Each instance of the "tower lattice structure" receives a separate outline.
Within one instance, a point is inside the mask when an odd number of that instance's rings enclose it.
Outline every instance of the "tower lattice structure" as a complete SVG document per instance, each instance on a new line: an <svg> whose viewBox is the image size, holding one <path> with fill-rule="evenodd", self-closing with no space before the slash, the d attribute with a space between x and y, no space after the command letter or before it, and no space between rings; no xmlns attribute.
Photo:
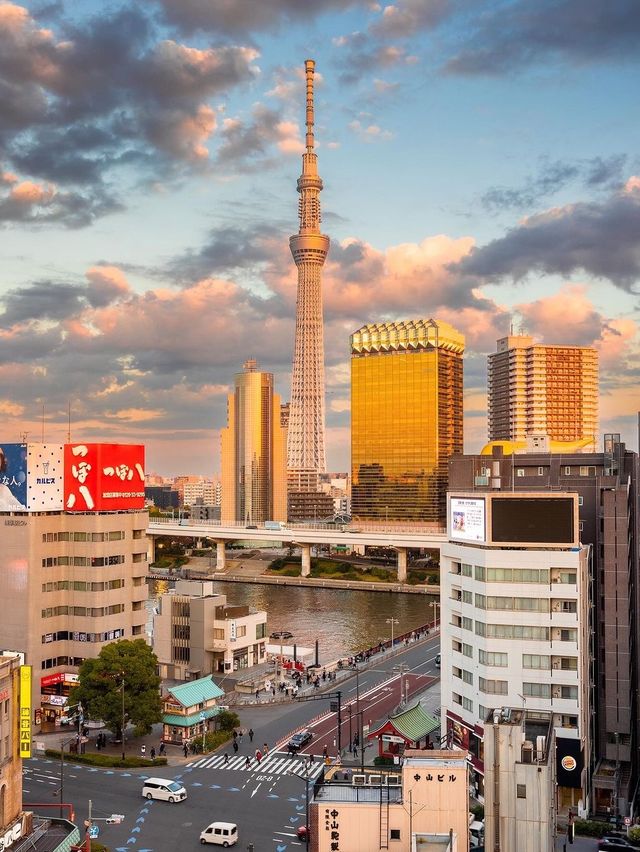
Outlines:
<svg viewBox="0 0 640 852"><path fill-rule="evenodd" d="M290 238L290 249L298 270L295 342L287 454L290 486L292 490L316 490L318 474L326 471L325 447L325 386L321 273L329 248L330 238L321 233L320 191L324 188L317 169L317 155L314 149L314 81L315 61L305 61L306 90L306 150L302 157L302 172L297 182L299 195L299 232Z"/></svg>

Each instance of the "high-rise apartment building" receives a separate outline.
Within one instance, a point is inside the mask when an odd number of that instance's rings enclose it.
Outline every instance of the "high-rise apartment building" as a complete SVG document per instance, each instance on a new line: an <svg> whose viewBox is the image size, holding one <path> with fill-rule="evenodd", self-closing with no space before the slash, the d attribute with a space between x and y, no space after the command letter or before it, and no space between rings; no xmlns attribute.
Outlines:
<svg viewBox="0 0 640 852"><path fill-rule="evenodd" d="M314 104L313 87L315 63L309 59L305 63L306 85L306 150L302 157L302 173L296 185L299 193L299 232L290 238L290 247L298 272L295 341L287 450L290 491L317 491L317 476L326 470L325 449L325 388L321 273L329 248L329 238L321 233L320 194L323 184L317 170L317 155L314 149Z"/></svg>
<svg viewBox="0 0 640 852"><path fill-rule="evenodd" d="M638 510L639 464L638 454L626 448L618 434L605 434L602 453L554 453L535 451L503 454L501 447L494 447L491 455L463 455L452 458L449 463L450 489L473 490L478 496L487 491L554 493L560 491L577 493L580 542L591 549L590 575L592 626L592 641L589 653L592 663L593 702L591 752L588 756L592 812L604 818L614 815L627 816L638 780L638 764L636 757L640 743L640 721L637 698L640 681L640 658L637 650L640 645L640 559L638 537Z"/></svg>
<svg viewBox="0 0 640 852"><path fill-rule="evenodd" d="M262 523L267 520L286 520L287 511L286 488L286 430L282 428L280 418L280 396L274 392L273 374L258 370L255 360L247 360L243 372L235 375L235 390L228 395L227 414L227 427L221 431L222 494L221 513L222 522L248 524Z"/></svg>
<svg viewBox="0 0 640 852"><path fill-rule="evenodd" d="M547 435L552 441L569 442L584 442L585 450L595 450L598 421L598 352L592 347L536 344L531 336L521 334L508 336L497 341L497 351L488 357L488 440L507 440L522 442L530 435Z"/></svg>
<svg viewBox="0 0 640 852"><path fill-rule="evenodd" d="M430 319L365 325L351 336L352 515L354 519L376 521L400 521L444 524L447 480L447 462L450 456L463 451L463 366L464 336L447 323Z"/></svg>
<svg viewBox="0 0 640 852"><path fill-rule="evenodd" d="M579 545L578 499L575 493L492 492L486 493L449 491L448 541L441 550L441 682L442 718L450 744L469 749L477 795L484 795L484 723L497 707L519 707L526 711L551 713L557 748L572 756L573 773L557 791L558 813L581 807L586 814L589 802L588 762L592 737L590 639L589 547Z"/></svg>
<svg viewBox="0 0 640 852"><path fill-rule="evenodd" d="M104 645L117 639L145 638L147 588L147 539L148 513L144 508L144 447L138 446L93 444L5 444L0 447L2 546L0 550L0 632L4 647L24 654L25 664L32 666L32 722L44 728L52 727L65 713L68 693L77 680L78 668L84 659L96 657Z"/></svg>

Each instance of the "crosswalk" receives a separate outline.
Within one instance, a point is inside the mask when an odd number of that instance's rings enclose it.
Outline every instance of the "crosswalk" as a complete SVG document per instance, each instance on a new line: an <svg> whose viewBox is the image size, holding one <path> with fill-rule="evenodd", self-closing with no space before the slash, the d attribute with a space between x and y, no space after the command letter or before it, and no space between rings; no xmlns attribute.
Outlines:
<svg viewBox="0 0 640 852"><path fill-rule="evenodd" d="M255 758L251 758L250 766L246 766L246 756L238 755L229 756L226 762L224 754L217 754L211 757L205 757L186 765L188 769L215 769L244 771L255 774L278 775L294 774L311 779L317 778L322 769L322 761L316 757L313 763L309 764L305 755L291 755L278 751L267 754L258 764Z"/></svg>

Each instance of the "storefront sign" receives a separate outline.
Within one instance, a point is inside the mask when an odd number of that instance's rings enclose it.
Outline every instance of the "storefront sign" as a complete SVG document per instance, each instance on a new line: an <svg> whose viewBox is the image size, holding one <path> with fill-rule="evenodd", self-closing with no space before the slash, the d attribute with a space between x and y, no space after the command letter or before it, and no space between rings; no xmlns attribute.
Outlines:
<svg viewBox="0 0 640 852"><path fill-rule="evenodd" d="M388 742L392 743L403 744L406 742L405 739L399 736L388 734L383 734L382 737L383 742Z"/></svg>
<svg viewBox="0 0 640 852"><path fill-rule="evenodd" d="M326 807L325 812L325 831L330 833L329 836L330 841L329 848L332 852L339 852L340 848L340 838L339 815L339 811L335 808L331 809Z"/></svg>
<svg viewBox="0 0 640 852"><path fill-rule="evenodd" d="M41 689L53 686L63 682L64 678L64 673L56 673L49 675L43 676L41 679Z"/></svg>
<svg viewBox="0 0 640 852"><path fill-rule="evenodd" d="M231 620L229 624L230 634L230 641L235 643L237 636L237 629L235 620Z"/></svg>
<svg viewBox="0 0 640 852"><path fill-rule="evenodd" d="M20 711L19 723L20 733L20 757L23 759L31 757L31 697L32 675L32 667L24 665L20 667L20 701L19 705Z"/></svg>
<svg viewBox="0 0 640 852"><path fill-rule="evenodd" d="M49 695L43 697L43 703L55 706L63 706L68 702L68 698L64 696L53 695Z"/></svg>

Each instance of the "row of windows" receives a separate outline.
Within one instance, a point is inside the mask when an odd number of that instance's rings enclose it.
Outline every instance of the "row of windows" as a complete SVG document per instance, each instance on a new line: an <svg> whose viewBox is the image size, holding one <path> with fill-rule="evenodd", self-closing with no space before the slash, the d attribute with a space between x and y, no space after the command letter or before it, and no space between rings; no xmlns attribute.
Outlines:
<svg viewBox="0 0 640 852"><path fill-rule="evenodd" d="M480 594L475 594L475 606L480 609L525 611L536 612L549 612L549 599L540 598L505 597L491 596L487 596Z"/></svg>
<svg viewBox="0 0 640 852"><path fill-rule="evenodd" d="M70 566L93 567L101 567L125 563L125 555L111 555L113 556L99 557L67 556L46 557L42 559L42 567Z"/></svg>
<svg viewBox="0 0 640 852"><path fill-rule="evenodd" d="M106 607L101 607L95 608L87 607L61 606L48 608L41 610L41 617L44 619L63 615L87 617L102 617L121 613L125 611L125 604L116 604Z"/></svg>
<svg viewBox="0 0 640 852"><path fill-rule="evenodd" d="M552 661L551 655L533 654L522 654L522 666L526 669L551 670L550 668L567 671L577 671L578 661L576 657L557 657ZM502 652L485 651L484 649L478 649L478 660L480 664L495 667L508 667L508 653ZM454 639L452 643L452 649L472 659L473 650L472 646Z"/></svg>
<svg viewBox="0 0 640 852"><path fill-rule="evenodd" d="M60 666L73 666L80 667L84 661L84 658L78 657L59 656L42 660L41 667L43 670L53 668Z"/></svg>
<svg viewBox="0 0 640 852"><path fill-rule="evenodd" d="M550 636L550 632L548 627L529 625L516 625L486 624L477 620L475 623L475 631L477 635L491 638L510 639L522 639L540 641L549 641Z"/></svg>
<svg viewBox="0 0 640 852"><path fill-rule="evenodd" d="M536 683L525 683L523 685L523 695L526 697L535 697L548 699L551 698L557 698L569 700L578 700L578 686L544 684Z"/></svg>
<svg viewBox="0 0 640 852"><path fill-rule="evenodd" d="M471 713L473 713L473 702L468 698L457 693L453 692L452 695L452 702L461 706L466 710Z"/></svg>
<svg viewBox="0 0 640 852"><path fill-rule="evenodd" d="M461 679L469 685L473 685L473 677L472 673L468 671L455 666L452 669L453 676Z"/></svg>
<svg viewBox="0 0 640 852"><path fill-rule="evenodd" d="M125 580L121 578L103 582L94 582L65 580L43 583L42 586L42 592L66 591L67 590L83 592L87 591L92 592L99 592L122 588L125 586Z"/></svg>
<svg viewBox="0 0 640 852"><path fill-rule="evenodd" d="M477 580L483 582L503 582L549 584L550 580L556 583L575 584L577 580L576 573L559 569L552 569L551 575L549 569L496 568L481 566L474 566L464 563L452 562L451 573L457 576L473 577Z"/></svg>
<svg viewBox="0 0 640 852"><path fill-rule="evenodd" d="M125 539L125 531L121 530L102 532L58 532L42 533L42 539L43 543L58 542L64 541L87 542L97 542L121 540ZM136 532L141 532L136 530L133 538L137 537Z"/></svg>
<svg viewBox="0 0 640 852"><path fill-rule="evenodd" d="M42 644L48 644L53 642L66 640L93 643L111 641L124 637L125 633L124 629L118 629L101 633L91 633L63 630L42 635Z"/></svg>

